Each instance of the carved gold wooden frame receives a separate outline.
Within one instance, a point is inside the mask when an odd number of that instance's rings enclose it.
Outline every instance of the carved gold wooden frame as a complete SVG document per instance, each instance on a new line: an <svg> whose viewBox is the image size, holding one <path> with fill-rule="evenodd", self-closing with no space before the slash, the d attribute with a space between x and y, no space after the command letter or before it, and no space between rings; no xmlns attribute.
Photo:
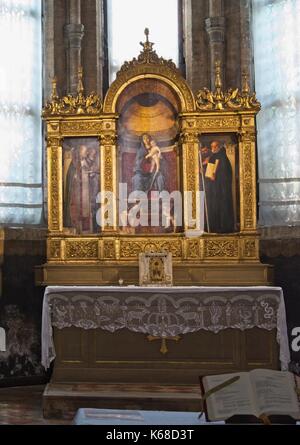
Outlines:
<svg viewBox="0 0 300 445"><path fill-rule="evenodd" d="M105 96L103 104L98 96L93 93L85 97L82 80L83 72L79 71L78 95L59 98L54 79L51 99L44 108L43 115L46 122L48 179L48 221L47 262L52 263L137 263L139 253L150 251L157 252L165 250L171 252L174 262L197 263L224 263L259 262L258 241L256 222L256 138L255 116L260 108L254 94L250 95L246 77L244 79L242 91L237 90L222 91L220 66L216 63L216 79L215 92L204 89L194 95L185 80L172 62L159 58L148 37L138 58L124 64ZM128 85L142 78L157 79L169 85L178 96L181 110L179 118L181 137L183 191L191 191L193 195L193 217L196 217L196 193L199 189L198 158L198 143L200 134L233 133L238 135L240 190L240 232L228 235L218 234L205 234L200 237L189 238L183 233L160 235L129 235L120 231L118 225L117 203L114 201L114 213L113 224L97 235L69 235L63 227L62 145L64 138L73 137L93 136L98 138L101 152L101 190L112 191L117 197L117 119L116 106L118 98ZM186 223L186 215L184 210L184 230L190 229Z"/></svg>

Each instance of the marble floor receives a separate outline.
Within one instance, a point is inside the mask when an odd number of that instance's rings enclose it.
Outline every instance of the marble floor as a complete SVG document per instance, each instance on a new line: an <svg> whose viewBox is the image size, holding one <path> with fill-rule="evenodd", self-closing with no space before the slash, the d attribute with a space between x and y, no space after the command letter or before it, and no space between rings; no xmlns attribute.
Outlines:
<svg viewBox="0 0 300 445"><path fill-rule="evenodd" d="M51 420L43 418L42 407L42 395L44 390L44 386L28 386L26 387L4 388L0 388L0 425L70 425L72 421L62 420Z"/></svg>

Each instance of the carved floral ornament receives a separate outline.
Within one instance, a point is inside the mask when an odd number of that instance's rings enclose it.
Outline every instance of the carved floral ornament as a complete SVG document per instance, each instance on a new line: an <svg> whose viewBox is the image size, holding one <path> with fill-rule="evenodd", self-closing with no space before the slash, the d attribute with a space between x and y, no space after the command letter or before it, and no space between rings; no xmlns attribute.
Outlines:
<svg viewBox="0 0 300 445"><path fill-rule="evenodd" d="M173 61L159 57L153 48L154 43L149 41L149 29L145 28L146 42L139 42L143 48L138 57L124 63L117 74L117 79L114 83L118 84L121 79L123 74L131 70L137 75L139 67L153 66L161 68L162 72L168 71L168 76L173 80L180 83L187 100L189 99L189 111L194 111L196 102L196 109L201 111L246 110L258 112L261 106L256 97L255 93L251 94L246 73L243 73L242 90L229 88L225 93L222 88L221 71L221 65L218 60L215 65L215 91L211 91L207 88L203 88L196 93L195 102L192 94ZM52 82L52 93L50 99L46 104L43 110L43 118L61 115L95 115L100 114L103 110L103 104L101 99L97 94L93 92L86 96L84 91L83 80L83 71L80 66L78 73L78 86L76 95L69 94L61 98L58 96L57 87L57 80L55 77ZM109 101L107 97L105 102Z"/></svg>
<svg viewBox="0 0 300 445"><path fill-rule="evenodd" d="M200 89L196 95L196 105L199 110L215 111L218 110L222 111L227 109L234 110L252 110L258 112L262 106L257 99L255 93L250 94L250 91L247 74L243 72L242 92L238 89L233 89L231 88L225 92L222 90L221 69L221 65L219 61L216 61L215 66L215 91L213 92L206 88Z"/></svg>
<svg viewBox="0 0 300 445"><path fill-rule="evenodd" d="M122 73L138 65L149 64L153 64L165 66L175 71L179 72L175 64L171 59L167 60L163 58L158 56L155 50L153 49L154 43L149 41L149 29L147 28L145 29L146 41L144 42L140 42L140 44L143 48L138 57L133 59L129 62L125 62L117 73L117 77Z"/></svg>
<svg viewBox="0 0 300 445"><path fill-rule="evenodd" d="M42 112L43 117L48 117L58 115L98 115L102 110L102 102L99 96L93 92L86 96L85 97L83 82L83 71L80 66L78 73L78 80L77 95L73 95L69 94L61 98L58 96L57 87L57 80L55 77L52 82L52 92L50 100L46 104Z"/></svg>

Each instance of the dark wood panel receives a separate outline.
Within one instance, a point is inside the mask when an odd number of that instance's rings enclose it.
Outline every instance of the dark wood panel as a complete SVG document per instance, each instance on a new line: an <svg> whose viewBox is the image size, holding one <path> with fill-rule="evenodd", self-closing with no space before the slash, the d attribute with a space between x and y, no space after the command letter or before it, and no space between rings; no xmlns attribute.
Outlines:
<svg viewBox="0 0 300 445"><path fill-rule="evenodd" d="M265 331L261 329L253 329L242 332L238 330L230 329L222 331L217 334L204 331L183 335L178 343L172 340L167 340L168 354L160 353L161 339L149 342L146 335L129 331L125 329L112 333L101 330L84 330L77 328L69 328L61 330L55 330L55 345L57 353L52 380L56 382L113 382L117 383L136 382L166 383L179 384L197 384L199 374L230 372L253 369L259 367L278 369L278 349L275 335L275 331Z"/></svg>

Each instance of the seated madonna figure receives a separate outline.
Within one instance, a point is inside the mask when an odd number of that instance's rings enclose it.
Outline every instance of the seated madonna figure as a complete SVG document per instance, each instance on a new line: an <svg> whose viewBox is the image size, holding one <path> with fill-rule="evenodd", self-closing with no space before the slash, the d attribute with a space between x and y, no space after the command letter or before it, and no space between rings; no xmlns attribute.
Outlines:
<svg viewBox="0 0 300 445"><path fill-rule="evenodd" d="M156 190L160 192L165 189L164 160L160 149L153 138L148 134L143 134L141 137L141 142L136 154L134 173L132 180L133 191L143 191L147 193L152 190Z"/></svg>

